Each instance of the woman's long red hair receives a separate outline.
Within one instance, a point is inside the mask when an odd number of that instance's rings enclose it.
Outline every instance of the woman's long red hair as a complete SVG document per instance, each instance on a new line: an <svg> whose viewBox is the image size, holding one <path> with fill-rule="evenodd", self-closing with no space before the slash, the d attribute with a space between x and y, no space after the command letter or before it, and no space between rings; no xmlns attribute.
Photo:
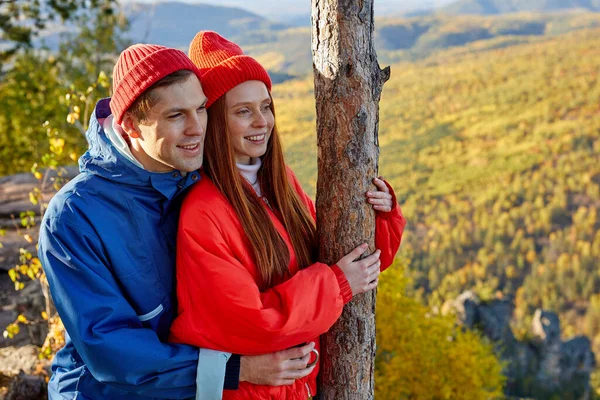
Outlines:
<svg viewBox="0 0 600 400"><path fill-rule="evenodd" d="M254 190L241 175L235 163L234 151L227 129L227 113L225 95L214 102L209 109L209 116L205 141L204 164L204 171L230 203L235 211L247 236L259 274L259 289L263 291L283 281L289 272L290 255L286 244L272 222L263 200L259 198ZM312 264L316 254L316 226L311 214L289 182L284 161L282 146L276 125L274 125L261 166L258 172L258 179L262 193L284 226L291 240L299 268L304 268ZM271 110L275 116L274 103L271 102Z"/></svg>

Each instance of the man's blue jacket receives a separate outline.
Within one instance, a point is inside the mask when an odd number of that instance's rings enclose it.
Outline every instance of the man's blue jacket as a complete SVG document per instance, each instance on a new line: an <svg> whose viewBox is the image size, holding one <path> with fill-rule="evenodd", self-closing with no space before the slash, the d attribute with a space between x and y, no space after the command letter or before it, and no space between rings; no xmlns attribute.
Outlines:
<svg viewBox="0 0 600 400"><path fill-rule="evenodd" d="M152 173L140 168L119 153L103 132L101 120L110 114L109 99L103 99L97 105L86 135L90 148L79 160L81 173L58 192L51 201L42 221L39 240L39 255L50 286L52 296L67 331L66 346L57 353L53 362L49 391L49 399L104 399L117 400L189 398L195 396L199 349L190 346L166 343L171 323L177 311L174 282L175 270L175 243L180 204L186 189L200 178L197 171L183 176L178 172Z"/></svg>

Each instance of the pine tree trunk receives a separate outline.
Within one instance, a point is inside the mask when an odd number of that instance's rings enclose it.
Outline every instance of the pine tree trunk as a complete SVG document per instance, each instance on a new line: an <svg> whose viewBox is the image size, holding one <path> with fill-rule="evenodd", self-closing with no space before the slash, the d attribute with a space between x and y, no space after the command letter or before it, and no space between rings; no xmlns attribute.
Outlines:
<svg viewBox="0 0 600 400"><path fill-rule="evenodd" d="M378 105L383 84L389 77L389 68L380 70L376 57L373 39L373 0L312 0L312 41L317 119L318 153L317 210L320 261L331 265L361 243L366 242L370 244L369 254L374 250L375 214L365 199L365 192L374 188L371 181L378 173ZM319 390L322 400L357 400L374 398L375 312L375 292L354 297L346 307L341 318L322 339L322 355Z"/></svg>

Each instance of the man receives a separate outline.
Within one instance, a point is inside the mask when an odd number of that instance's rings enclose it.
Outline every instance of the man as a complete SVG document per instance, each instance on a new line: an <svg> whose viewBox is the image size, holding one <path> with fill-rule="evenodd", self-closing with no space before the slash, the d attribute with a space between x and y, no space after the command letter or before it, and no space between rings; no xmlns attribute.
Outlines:
<svg viewBox="0 0 600 400"><path fill-rule="evenodd" d="M177 311L174 293L175 241L180 203L187 189L199 179L207 116L205 106L206 100L199 81L200 73L183 52L156 45L133 45L120 55L113 72L113 98L98 102L86 135L90 148L79 160L81 173L55 195L44 217L40 231L39 254L50 285L52 295L67 332L66 346L57 353L52 366L53 374L48 386L50 399L174 399L194 397L205 399L219 399L223 389L235 389L239 381L246 380L257 384L280 385L309 374L313 369L306 367L313 344L264 356L242 357L181 345L166 343L170 325Z"/></svg>

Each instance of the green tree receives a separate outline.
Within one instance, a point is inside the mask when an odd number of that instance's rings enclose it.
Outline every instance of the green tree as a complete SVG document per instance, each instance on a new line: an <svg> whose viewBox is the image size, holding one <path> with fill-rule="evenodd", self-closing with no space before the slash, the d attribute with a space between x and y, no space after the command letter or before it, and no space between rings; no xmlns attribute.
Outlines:
<svg viewBox="0 0 600 400"><path fill-rule="evenodd" d="M0 40L5 42L4 47L0 49L0 68L21 50L31 48L33 39L42 33L44 29L54 24L63 23L80 13L96 9L101 6L106 0L0 0ZM116 4L116 0L110 1Z"/></svg>
<svg viewBox="0 0 600 400"><path fill-rule="evenodd" d="M65 182L61 166L74 162L85 147L84 133L87 128L88 116L97 100L108 95L109 87L108 74L113 64L112 59L126 43L120 38L127 21L113 12L114 1L107 0L87 13L80 13L76 19L79 29L78 33L64 36L59 53L55 55L43 50L25 50L16 56L15 66L7 73L8 80L1 84L2 90L0 97L0 122L4 122L0 128L0 143L5 162L0 165L0 174L17 170L29 169L41 183L30 195L33 207L39 207L41 215L46 207L42 194L49 181L56 191ZM49 332L41 352L42 356L49 357L64 344L64 329L51 301L45 278L38 258L24 249L20 249L20 264L8 272L17 290L24 288L24 279L39 279L47 299L47 309L39 320L31 321L21 314L4 332L4 337L12 337L19 332L20 324L44 323L48 320ZM35 223L35 213L30 212L22 216L23 239L31 243L30 229Z"/></svg>
<svg viewBox="0 0 600 400"><path fill-rule="evenodd" d="M48 140L60 139L70 151L55 155L60 165L71 164L86 147L85 139L83 135L88 117L97 98L109 96L108 76L111 72L115 57L126 44L122 37L128 23L123 16L115 12L114 0L97 0L95 8L80 11L75 18L77 31L63 36L59 51L55 55L47 49L26 49L16 55L11 69L9 69L0 85L0 155L3 161L0 165L0 175L28 171L34 161L40 163L42 155L47 152Z"/></svg>

